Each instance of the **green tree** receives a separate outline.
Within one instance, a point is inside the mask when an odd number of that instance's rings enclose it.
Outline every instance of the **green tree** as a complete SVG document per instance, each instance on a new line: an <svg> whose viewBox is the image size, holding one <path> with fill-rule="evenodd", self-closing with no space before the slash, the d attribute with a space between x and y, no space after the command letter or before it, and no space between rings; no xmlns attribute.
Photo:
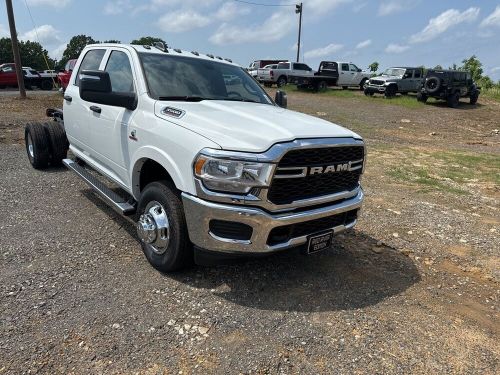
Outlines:
<svg viewBox="0 0 500 375"><path fill-rule="evenodd" d="M166 47L167 43L162 39L157 37L148 36L144 36L137 39L132 40L131 44L140 45L153 45L155 41L156 42L162 42Z"/></svg>
<svg viewBox="0 0 500 375"><path fill-rule="evenodd" d="M379 65L379 63L375 61L376 62L372 62L368 67L370 70L370 71L374 73L378 71Z"/></svg>
<svg viewBox="0 0 500 375"><path fill-rule="evenodd" d="M442 70L443 69L442 66L438 64L439 65L437 65L432 69L438 70Z"/></svg>
<svg viewBox="0 0 500 375"><path fill-rule="evenodd" d="M471 74L474 81L478 82L483 78L482 74L483 74L482 64L479 60L475 55L474 55L469 58L462 61L463 65L459 68L462 70L469 71Z"/></svg>
<svg viewBox="0 0 500 375"><path fill-rule="evenodd" d="M77 58L86 45L91 44L98 43L98 41L95 41L92 37L84 35L78 35L71 38L68 44L58 65L60 66L64 66L68 60Z"/></svg>
<svg viewBox="0 0 500 375"><path fill-rule="evenodd" d="M122 42L118 40L114 40L113 39L109 40L106 40L101 43L115 43L119 44Z"/></svg>
<svg viewBox="0 0 500 375"><path fill-rule="evenodd" d="M48 53L38 42L26 41L19 41L19 47L22 64L23 66L27 66L37 70L53 69L55 65L55 61L48 56ZM0 38L0 63L13 62L14 60L12 50L11 39L9 38ZM48 62L49 67L46 66Z"/></svg>

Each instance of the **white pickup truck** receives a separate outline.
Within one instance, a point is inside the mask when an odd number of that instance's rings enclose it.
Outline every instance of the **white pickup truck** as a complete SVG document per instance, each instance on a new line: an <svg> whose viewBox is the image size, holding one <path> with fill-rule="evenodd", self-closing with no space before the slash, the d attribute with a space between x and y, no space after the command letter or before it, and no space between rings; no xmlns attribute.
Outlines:
<svg viewBox="0 0 500 375"><path fill-rule="evenodd" d="M310 76L314 75L314 71L307 65L302 63L292 62L279 62L276 68L272 69L261 68L257 70L257 80L262 83L267 87L269 87L275 84L279 87L281 87L287 84L289 75L298 75L298 74Z"/></svg>
<svg viewBox="0 0 500 375"><path fill-rule="evenodd" d="M342 127L324 120L286 109L286 94L278 92L274 102L241 66L219 57L165 47L113 44L88 45L80 55L64 95L63 110L48 109L47 114L57 121L27 124L25 132L26 148L29 160L36 169L63 163L89 184L106 202L135 223L142 248L149 262L157 269L166 272L182 268L199 254L256 255L299 247L309 254L329 247L334 234L354 226L363 200L363 193L360 182L365 160L365 145L360 136ZM227 76L235 77L229 86ZM68 147L73 157L67 157Z"/></svg>

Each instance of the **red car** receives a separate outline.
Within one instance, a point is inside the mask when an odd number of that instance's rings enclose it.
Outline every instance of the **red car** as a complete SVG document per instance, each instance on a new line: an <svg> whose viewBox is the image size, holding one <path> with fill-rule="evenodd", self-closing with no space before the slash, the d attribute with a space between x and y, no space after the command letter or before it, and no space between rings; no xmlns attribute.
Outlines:
<svg viewBox="0 0 500 375"><path fill-rule="evenodd" d="M76 63L77 59L70 59L66 64L64 70L58 73L57 78L59 85L65 90L69 83L70 78L73 70Z"/></svg>
<svg viewBox="0 0 500 375"><path fill-rule="evenodd" d="M0 88L3 88L8 86L17 87L18 83L17 82L17 78L14 64L8 63L9 64L4 64L0 65Z"/></svg>

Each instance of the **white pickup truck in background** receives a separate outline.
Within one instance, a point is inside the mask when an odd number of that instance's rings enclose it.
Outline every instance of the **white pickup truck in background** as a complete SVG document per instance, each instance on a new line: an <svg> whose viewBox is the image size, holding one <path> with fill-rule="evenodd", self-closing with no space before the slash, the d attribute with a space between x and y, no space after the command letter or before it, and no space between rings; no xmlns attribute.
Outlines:
<svg viewBox="0 0 500 375"><path fill-rule="evenodd" d="M271 84L275 84L279 87L286 85L288 81L288 75L295 75L299 74L304 75L314 75L314 71L307 65L303 63L291 62L280 62L276 69L266 69L264 68L258 69L257 76L257 80L262 83L268 87L273 85Z"/></svg>
<svg viewBox="0 0 500 375"><path fill-rule="evenodd" d="M49 109L46 114L56 120L46 124L32 123L26 126L25 135L27 156L33 167L40 169L63 163L85 181L112 207L135 223L142 248L149 262L157 269L166 272L181 268L205 254L256 255L300 247L308 254L330 247L333 235L354 226L363 200L363 191L360 184L365 158L365 145L360 136L340 126L318 118L286 109L286 94L278 91L274 101L240 66L219 57L167 48L161 44L150 46L114 44L86 45L76 64L65 92L63 110ZM89 225L99 226L103 224L89 221ZM72 158L67 158L68 147Z"/></svg>

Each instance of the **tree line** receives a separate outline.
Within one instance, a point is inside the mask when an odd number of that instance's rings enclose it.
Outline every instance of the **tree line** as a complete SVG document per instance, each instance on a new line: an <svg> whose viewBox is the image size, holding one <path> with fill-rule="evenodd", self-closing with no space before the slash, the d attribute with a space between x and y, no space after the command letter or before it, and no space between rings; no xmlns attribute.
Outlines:
<svg viewBox="0 0 500 375"><path fill-rule="evenodd" d="M19 41L19 46L21 58L23 66L28 66L36 70L57 69L63 69L67 61L71 59L77 59L84 47L89 44L108 43L122 43L118 40L106 40L101 42L93 39L91 36L83 35L78 35L71 38L64 51L60 60L56 60L49 57L48 52L40 43L31 41ZM9 63L14 61L11 42L11 38L0 38L0 63ZM160 42L167 43L162 39L157 37L145 36L132 40L130 44L145 45L151 45L155 42Z"/></svg>

